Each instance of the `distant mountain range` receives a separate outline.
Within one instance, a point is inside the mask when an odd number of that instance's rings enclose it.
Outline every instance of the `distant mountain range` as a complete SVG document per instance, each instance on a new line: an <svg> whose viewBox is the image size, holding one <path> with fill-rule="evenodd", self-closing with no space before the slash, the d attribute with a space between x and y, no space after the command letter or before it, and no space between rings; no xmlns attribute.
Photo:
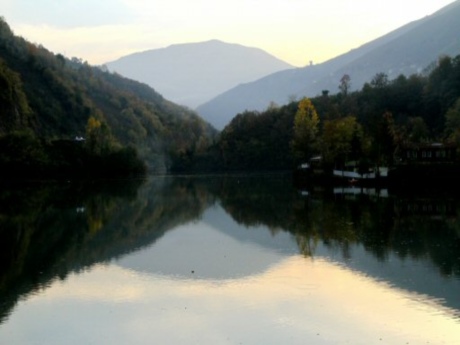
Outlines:
<svg viewBox="0 0 460 345"><path fill-rule="evenodd" d="M117 72L126 77L146 83L152 87L166 98L180 104L193 108L203 103L241 83L254 81L262 77L278 71L293 68L293 66L271 55L260 49L248 47L236 44L231 44L216 40L206 42L172 45L166 48L150 50L126 56L106 64L110 71Z"/></svg>
<svg viewBox="0 0 460 345"><path fill-rule="evenodd" d="M390 80L401 74L408 75L420 73L442 55L454 56L460 54L460 0L458 0L435 13L422 19L410 23L388 34L349 52L327 61L321 64L277 72L253 82L241 84L203 104L196 109L200 115L218 129L222 129L236 114L246 110L265 110L271 102L285 105L292 96L299 98L304 96L313 97L326 90L333 94L338 92L339 81L344 74L348 74L351 78L351 86L352 90L360 89L365 82L370 82L373 76L381 72L386 73Z"/></svg>

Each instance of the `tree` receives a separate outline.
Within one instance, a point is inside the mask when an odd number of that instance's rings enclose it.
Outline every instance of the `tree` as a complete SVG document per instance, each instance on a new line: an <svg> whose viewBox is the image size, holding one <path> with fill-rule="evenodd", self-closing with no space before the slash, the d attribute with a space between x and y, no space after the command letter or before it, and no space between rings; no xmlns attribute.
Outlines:
<svg viewBox="0 0 460 345"><path fill-rule="evenodd" d="M460 98L458 98L454 105L446 112L445 117L445 135L448 141L455 143L460 147Z"/></svg>
<svg viewBox="0 0 460 345"><path fill-rule="evenodd" d="M383 165L389 166L393 165L393 159L395 154L402 144L403 138L401 131L396 127L393 116L390 112L385 112L379 119L376 130L372 137L372 149L371 155L373 160L378 166Z"/></svg>
<svg viewBox="0 0 460 345"><path fill-rule="evenodd" d="M388 86L388 78L387 74L383 73L378 73L372 78L371 83L372 87L377 88L383 88L387 86Z"/></svg>
<svg viewBox="0 0 460 345"><path fill-rule="evenodd" d="M299 161L309 159L317 149L317 138L319 122L319 118L315 108L309 98L304 98L299 102L297 111L294 118L294 128L293 139L291 143L291 147L295 158Z"/></svg>
<svg viewBox="0 0 460 345"><path fill-rule="evenodd" d="M344 74L340 80L339 88L341 92L344 96L347 96L351 86L351 79L349 75L348 74Z"/></svg>
<svg viewBox="0 0 460 345"><path fill-rule="evenodd" d="M419 144L424 142L428 140L429 135L429 131L427 126L423 118L421 117L413 117L409 119L408 124L408 139L409 139L411 143Z"/></svg>
<svg viewBox="0 0 460 345"><path fill-rule="evenodd" d="M109 128L104 121L100 120L93 116L90 116L87 123L86 130L86 144L88 149L91 154L99 155L108 154L112 146L112 139Z"/></svg>
<svg viewBox="0 0 460 345"><path fill-rule="evenodd" d="M342 166L346 162L353 150L353 138L359 138L362 129L354 116L346 116L348 117L325 121L324 126L321 144L321 150L324 162L328 165Z"/></svg>

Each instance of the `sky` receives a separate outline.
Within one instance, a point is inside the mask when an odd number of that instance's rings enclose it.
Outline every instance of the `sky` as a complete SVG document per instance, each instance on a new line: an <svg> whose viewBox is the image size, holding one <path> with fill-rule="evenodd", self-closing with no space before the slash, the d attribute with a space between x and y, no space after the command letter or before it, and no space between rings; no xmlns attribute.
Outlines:
<svg viewBox="0 0 460 345"><path fill-rule="evenodd" d="M0 0L0 12L15 34L67 57L77 57L95 65L102 64L131 53L166 47L172 44L207 41L213 39L260 48L277 57L296 66L323 62L364 44L410 22L424 17L455 1L450 0L233 0L23 0Z"/></svg>

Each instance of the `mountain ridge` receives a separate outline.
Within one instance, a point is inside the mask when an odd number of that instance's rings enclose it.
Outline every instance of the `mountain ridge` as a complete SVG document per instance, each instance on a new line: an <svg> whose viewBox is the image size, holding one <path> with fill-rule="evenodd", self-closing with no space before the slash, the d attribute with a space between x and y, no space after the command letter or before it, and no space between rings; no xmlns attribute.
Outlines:
<svg viewBox="0 0 460 345"><path fill-rule="evenodd" d="M109 69L129 78L143 82L149 85L159 92L166 98L178 103L192 108L243 82L255 81L261 77L277 71L293 68L293 66L259 48L249 47L235 43L227 43L216 39L193 43L174 44L164 48L152 49L131 54L105 64Z"/></svg>
<svg viewBox="0 0 460 345"><path fill-rule="evenodd" d="M358 90L375 75L382 72L388 75L389 79L393 79L401 74L408 75L421 72L442 55L457 55L460 51L460 41L458 37L460 30L460 0L453 3L428 16L409 23L389 33L318 65L308 66L272 74L253 82L237 86L221 94L215 98L197 107L197 112L206 120L221 130L235 115L246 110L264 110L272 102L285 105L291 97L313 97L320 94L324 90L334 93L338 90L339 80L345 74L351 75L352 90Z"/></svg>

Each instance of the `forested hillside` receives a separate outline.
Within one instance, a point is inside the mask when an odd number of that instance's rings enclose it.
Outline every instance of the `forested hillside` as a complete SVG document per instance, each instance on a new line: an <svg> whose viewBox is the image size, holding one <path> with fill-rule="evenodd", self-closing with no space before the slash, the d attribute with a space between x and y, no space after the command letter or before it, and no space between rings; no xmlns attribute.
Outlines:
<svg viewBox="0 0 460 345"><path fill-rule="evenodd" d="M423 75L418 73L408 77L401 75L391 81L385 73L378 73L358 91L351 92L349 86L350 81L347 75L343 76L338 84L341 91L331 96L326 90L322 95L310 99L306 98L281 107L273 106L264 112L248 111L238 114L222 131L219 142L213 146L208 154L213 154L219 170L259 170L290 169L316 155L321 155L325 164L329 166L342 166L348 160L360 161L363 166L375 164L391 166L403 146L430 144L436 142L460 147L460 55L454 58L446 56L441 57L431 71Z"/></svg>
<svg viewBox="0 0 460 345"><path fill-rule="evenodd" d="M272 102L284 105L292 95L299 99L303 97L315 97L321 94L322 90L329 90L331 94L336 93L338 81L345 73L351 77L351 90L355 91L359 89L376 74L380 72L385 73L389 79L396 79L401 73L407 77L412 74L421 72L441 55L455 56L460 54L460 42L459 38L460 26L460 0L458 0L433 14L407 24L385 35L341 55L320 64L279 72L253 82L240 85L220 95L197 108L198 113L217 128L222 129L238 113L246 109L262 111Z"/></svg>
<svg viewBox="0 0 460 345"><path fill-rule="evenodd" d="M97 164L101 157L116 156L116 160L136 160L137 154L152 172L166 172L203 150L213 141L216 131L194 113L167 100L148 86L89 65L77 58L69 59L60 54L54 54L13 34L7 23L1 18L0 28L0 164L18 170L64 166L70 169L88 163Z"/></svg>

